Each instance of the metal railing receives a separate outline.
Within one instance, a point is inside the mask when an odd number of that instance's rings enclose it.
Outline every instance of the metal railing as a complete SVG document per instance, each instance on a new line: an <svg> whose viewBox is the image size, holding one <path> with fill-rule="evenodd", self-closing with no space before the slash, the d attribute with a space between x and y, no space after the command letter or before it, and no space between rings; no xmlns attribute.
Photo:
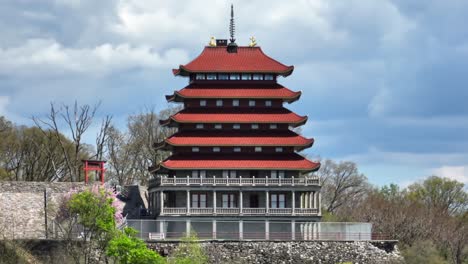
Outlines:
<svg viewBox="0 0 468 264"><path fill-rule="evenodd" d="M150 181L151 185L166 186L204 186L202 185L214 186L218 185L223 186L281 186L299 186L320 185L319 177L289 178L254 178L256 177L248 178L218 178L214 177L210 178L195 178L187 177L183 178L175 176L171 178L167 177L158 177Z"/></svg>
<svg viewBox="0 0 468 264"><path fill-rule="evenodd" d="M204 220L137 220L128 220L128 225L138 230L138 236L144 239L151 240L179 240L186 235L187 230L193 230L197 233L197 237L202 240L286 240L306 241L321 240L348 241L391 240L390 234L376 233L372 232L372 224L368 223L353 223L345 222L335 223L331 222L275 221L254 221L244 220L241 222L233 220L222 220L220 219Z"/></svg>

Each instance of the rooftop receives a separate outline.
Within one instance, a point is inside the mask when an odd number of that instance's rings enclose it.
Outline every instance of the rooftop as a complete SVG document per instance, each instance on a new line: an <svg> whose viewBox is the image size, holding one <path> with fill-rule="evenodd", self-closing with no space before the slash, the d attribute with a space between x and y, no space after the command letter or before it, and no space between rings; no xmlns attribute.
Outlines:
<svg viewBox="0 0 468 264"><path fill-rule="evenodd" d="M173 95L166 96L167 101L174 101L181 100L176 97L193 99L191 98L214 98L218 99L233 98L266 99L283 99L288 102L292 102L300 98L301 92L294 92L278 84L260 85L246 84L242 83L224 85L216 84L195 84L193 83L179 91L175 91Z"/></svg>
<svg viewBox="0 0 468 264"><path fill-rule="evenodd" d="M174 75L179 75L186 76L191 73L204 72L208 73L212 72L216 72L257 73L275 73L283 76L287 76L291 74L294 68L293 66L287 66L273 59L265 54L260 47L238 47L237 52L229 53L225 46L217 47L206 46L200 55L189 63L184 65L180 65L178 69L173 70Z"/></svg>
<svg viewBox="0 0 468 264"><path fill-rule="evenodd" d="M300 116L284 108L276 109L237 109L215 108L204 108L202 109L185 109L165 120L160 121L162 125L166 125L170 124L172 120L179 123L279 123L277 124L284 123L294 126L298 126L304 124L307 120L307 116Z"/></svg>
<svg viewBox="0 0 468 264"><path fill-rule="evenodd" d="M257 169L264 170L290 170L315 171L319 169L320 163L313 162L296 153L281 153L281 155L256 153L251 155L244 153L222 154L224 155L198 153L194 155L191 153L183 153L171 156L160 164L161 167L168 169L184 169L188 170L193 169L212 169L228 170L232 169L243 170Z"/></svg>

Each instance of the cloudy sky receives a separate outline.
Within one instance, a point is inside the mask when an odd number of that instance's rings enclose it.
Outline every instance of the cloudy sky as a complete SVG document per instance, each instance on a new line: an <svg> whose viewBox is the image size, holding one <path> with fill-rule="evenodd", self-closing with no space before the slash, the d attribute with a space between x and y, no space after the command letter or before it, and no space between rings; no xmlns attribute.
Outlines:
<svg viewBox="0 0 468 264"><path fill-rule="evenodd" d="M238 44L245 45L252 34L266 53L284 63L295 66L295 73L279 81L293 90L303 90L301 100L287 107L310 118L303 130L305 136L316 138L316 144L306 152L313 156L356 162L372 183L380 185L393 182L405 185L433 174L449 177L468 183L468 33L467 26L468 0L354 0L235 1L83 0L0 0L0 114L19 124L31 124L31 115L46 115L50 101L69 104L74 101L93 104L102 99L99 115L112 114L116 123L122 125L128 115L138 113L148 107L162 109L167 106L163 96L183 87L187 80L172 76L171 69L188 62L198 55L211 36L228 38L229 8L231 1L235 7Z"/></svg>

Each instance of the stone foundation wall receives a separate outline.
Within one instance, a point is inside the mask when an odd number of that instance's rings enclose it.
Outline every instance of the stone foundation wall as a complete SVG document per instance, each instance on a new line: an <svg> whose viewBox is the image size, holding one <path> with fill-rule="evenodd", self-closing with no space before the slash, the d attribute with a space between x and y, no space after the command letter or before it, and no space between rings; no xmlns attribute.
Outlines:
<svg viewBox="0 0 468 264"><path fill-rule="evenodd" d="M359 241L360 242L330 241L299 241L295 242L287 241L254 241L231 242L215 241L209 242L201 242L201 246L209 257L210 263L295 263L373 263L371 264L380 263L405 263L399 252L395 241L381 242ZM149 243L149 247L164 256L170 254L179 243L161 242Z"/></svg>
<svg viewBox="0 0 468 264"><path fill-rule="evenodd" d="M0 239L5 238L15 239L34 238L45 238L46 228L45 230L46 205L47 203L47 213L50 215L64 194L72 188L82 187L84 184L80 182L75 183L65 182L54 183L44 182L4 182L0 181Z"/></svg>

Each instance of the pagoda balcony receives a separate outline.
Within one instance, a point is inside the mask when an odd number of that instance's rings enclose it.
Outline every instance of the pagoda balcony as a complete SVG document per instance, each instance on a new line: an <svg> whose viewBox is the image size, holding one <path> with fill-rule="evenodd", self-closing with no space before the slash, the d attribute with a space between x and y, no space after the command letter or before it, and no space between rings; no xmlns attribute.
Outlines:
<svg viewBox="0 0 468 264"><path fill-rule="evenodd" d="M190 215L215 216L230 216L234 215L239 216L263 216L267 215L274 216L318 216L320 211L316 208L224 208L220 207L214 208L194 208L178 207L174 208L164 207L160 215L169 216L179 216L181 215L186 216Z"/></svg>
<svg viewBox="0 0 468 264"><path fill-rule="evenodd" d="M150 181L150 185L155 186L320 186L320 181L318 177L284 178L254 178L256 177L248 178L215 178L217 177L209 178L193 178L189 177L183 178L175 176L171 178L167 177L158 177Z"/></svg>

